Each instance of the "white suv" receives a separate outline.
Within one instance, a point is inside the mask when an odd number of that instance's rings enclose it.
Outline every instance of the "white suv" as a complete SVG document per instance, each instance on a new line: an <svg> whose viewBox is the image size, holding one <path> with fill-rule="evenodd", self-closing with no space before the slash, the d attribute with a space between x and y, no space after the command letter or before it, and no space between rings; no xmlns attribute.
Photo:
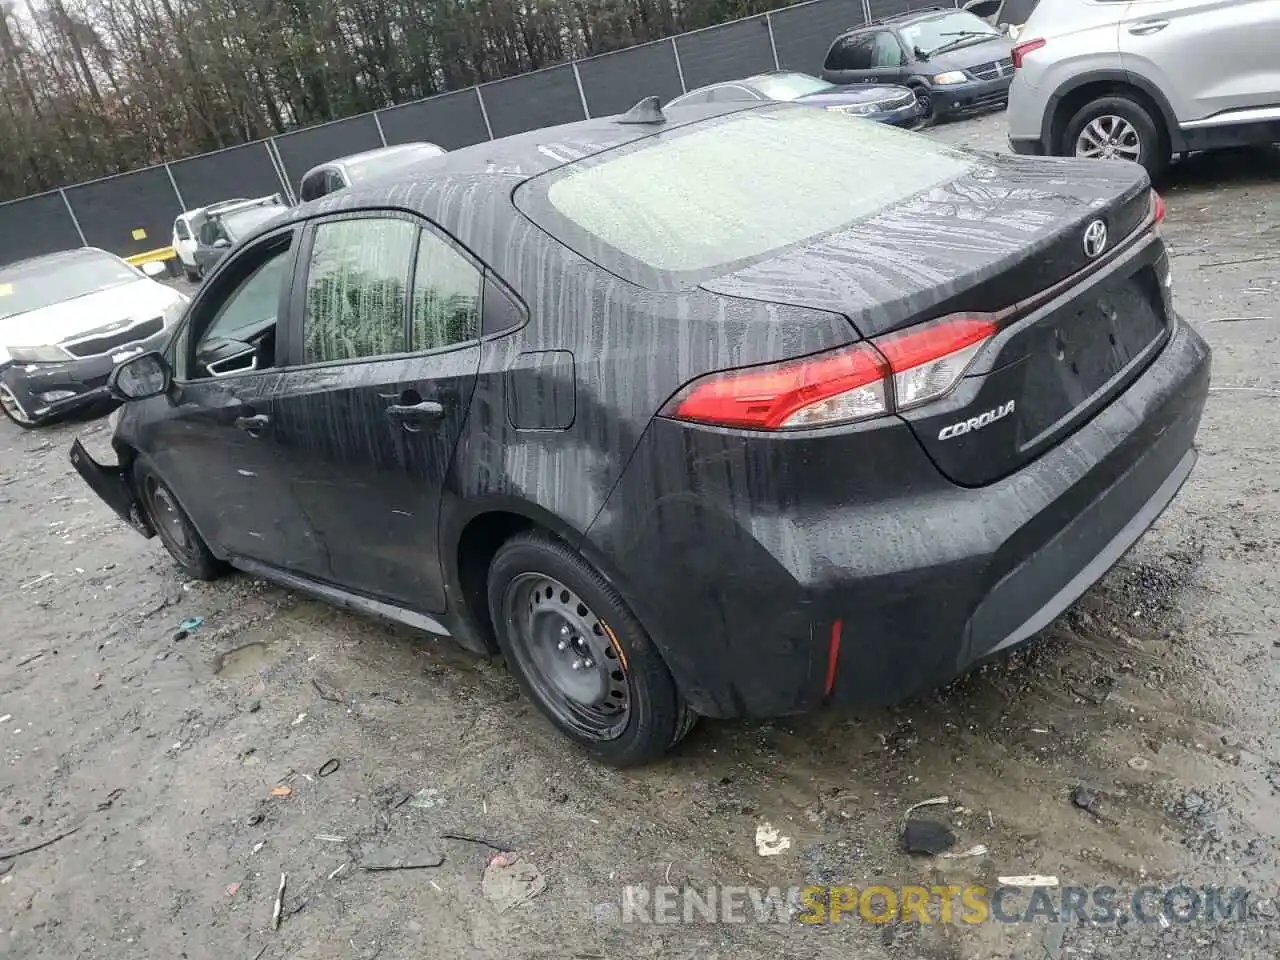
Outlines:
<svg viewBox="0 0 1280 960"><path fill-rule="evenodd" d="M1280 141L1280 0L1040 0L1013 48L1015 75L1008 97L1009 140L1015 153L1128 159L1141 163L1155 177L1177 153Z"/></svg>

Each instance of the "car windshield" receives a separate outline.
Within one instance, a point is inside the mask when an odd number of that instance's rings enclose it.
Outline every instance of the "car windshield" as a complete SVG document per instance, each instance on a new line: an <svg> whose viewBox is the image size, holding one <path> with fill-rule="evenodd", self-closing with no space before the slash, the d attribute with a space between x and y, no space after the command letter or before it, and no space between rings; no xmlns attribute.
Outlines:
<svg viewBox="0 0 1280 960"><path fill-rule="evenodd" d="M834 85L815 77L799 73L789 73L762 77L752 82L754 87L767 98L778 101L788 101L832 89Z"/></svg>
<svg viewBox="0 0 1280 960"><path fill-rule="evenodd" d="M99 292L119 285L139 281L141 275L126 263L104 252L87 250L68 255L36 260L0 268L0 320Z"/></svg>
<svg viewBox="0 0 1280 960"><path fill-rule="evenodd" d="M264 206L251 208L222 216L221 220L228 233L235 239L240 239L277 216L281 213L283 208L279 205L272 204Z"/></svg>
<svg viewBox="0 0 1280 960"><path fill-rule="evenodd" d="M902 27L899 32L908 45L929 54L944 48L961 46L966 43L1003 36L1000 32L970 12L958 11L953 13L920 21Z"/></svg>
<svg viewBox="0 0 1280 960"><path fill-rule="evenodd" d="M558 169L526 184L516 198L522 209L570 247L633 281L662 288L698 282L735 264L761 257L856 222L966 172L974 163L967 155L942 144L882 125L801 107L775 105L684 128Z"/></svg>
<svg viewBox="0 0 1280 960"><path fill-rule="evenodd" d="M413 145L379 154L345 165L349 179L353 182L365 180L380 176L428 158L442 155L443 151L436 147L424 145Z"/></svg>

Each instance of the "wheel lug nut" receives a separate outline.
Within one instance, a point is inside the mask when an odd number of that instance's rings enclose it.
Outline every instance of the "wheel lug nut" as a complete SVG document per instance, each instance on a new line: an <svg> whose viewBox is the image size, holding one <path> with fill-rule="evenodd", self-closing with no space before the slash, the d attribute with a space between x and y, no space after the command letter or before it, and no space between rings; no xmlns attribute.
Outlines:
<svg viewBox="0 0 1280 960"><path fill-rule="evenodd" d="M588 657L589 658L584 658L581 662L584 668L590 668L594 666L594 660Z"/></svg>
<svg viewBox="0 0 1280 960"><path fill-rule="evenodd" d="M583 660L574 660L571 665L571 669L576 671L581 669L583 665Z"/></svg>
<svg viewBox="0 0 1280 960"><path fill-rule="evenodd" d="M556 649L561 652L565 651L568 647L568 642L564 640L560 640L556 645Z"/></svg>

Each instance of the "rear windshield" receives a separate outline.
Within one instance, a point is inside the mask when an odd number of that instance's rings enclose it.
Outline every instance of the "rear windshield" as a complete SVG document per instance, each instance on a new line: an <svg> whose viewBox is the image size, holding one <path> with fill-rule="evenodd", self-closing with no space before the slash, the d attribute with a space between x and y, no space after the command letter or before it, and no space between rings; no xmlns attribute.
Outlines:
<svg viewBox="0 0 1280 960"><path fill-rule="evenodd" d="M761 77L754 81L754 87L771 100L788 101L833 89L833 84L812 76L798 73L788 73Z"/></svg>
<svg viewBox="0 0 1280 960"><path fill-rule="evenodd" d="M282 205L272 204L259 207L254 207L224 215L220 218L232 237L239 239L281 214L284 209Z"/></svg>
<svg viewBox="0 0 1280 960"><path fill-rule="evenodd" d="M142 277L140 273L118 258L101 251L85 250L77 253L21 263L0 269L0 320L102 291L122 284L138 282Z"/></svg>
<svg viewBox="0 0 1280 960"><path fill-rule="evenodd" d="M809 107L779 105L759 108L686 127L560 168L524 184L517 196L518 206L552 235L610 271L657 290L692 285L868 217L966 172L974 162L966 155L927 138L868 121Z"/></svg>

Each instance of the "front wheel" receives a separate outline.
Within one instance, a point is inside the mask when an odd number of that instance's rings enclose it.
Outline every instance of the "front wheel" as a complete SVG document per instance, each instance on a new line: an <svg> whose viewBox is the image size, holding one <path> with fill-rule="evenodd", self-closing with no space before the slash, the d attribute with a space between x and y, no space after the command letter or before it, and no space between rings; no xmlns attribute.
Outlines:
<svg viewBox="0 0 1280 960"><path fill-rule="evenodd" d="M23 429L29 430L40 426L40 422L30 416L7 385L0 383L0 409L11 422Z"/></svg>
<svg viewBox="0 0 1280 960"><path fill-rule="evenodd" d="M148 520L169 553L181 570L191 578L206 581L216 579L226 571L227 566L213 555L172 492L154 469L140 457L135 462L133 470L134 485Z"/></svg>
<svg viewBox="0 0 1280 960"><path fill-rule="evenodd" d="M923 86L912 87L920 110L917 129L923 129L933 124L935 118L932 98L929 89Z"/></svg>
<svg viewBox="0 0 1280 960"><path fill-rule="evenodd" d="M1160 127L1145 106L1126 96L1108 96L1092 101L1076 113L1067 124L1061 146L1062 155L1094 159L1124 159L1141 164L1153 179L1160 175L1170 162L1171 153Z"/></svg>
<svg viewBox="0 0 1280 960"><path fill-rule="evenodd" d="M659 653L617 592L578 553L548 534L537 532L515 537L500 548L491 565L488 584L489 607L499 647L525 693L562 732L603 761L618 767L639 765L656 759L686 736L696 718L683 702Z"/></svg>

